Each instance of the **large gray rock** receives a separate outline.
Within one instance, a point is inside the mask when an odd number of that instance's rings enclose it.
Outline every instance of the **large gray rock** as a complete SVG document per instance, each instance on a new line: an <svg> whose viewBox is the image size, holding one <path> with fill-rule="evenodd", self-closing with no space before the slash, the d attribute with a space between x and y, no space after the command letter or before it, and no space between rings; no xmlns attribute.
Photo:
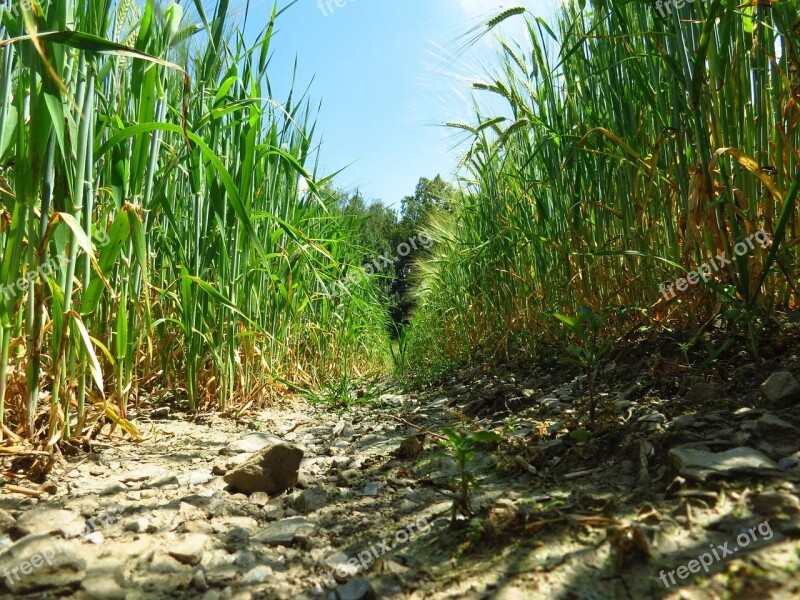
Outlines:
<svg viewBox="0 0 800 600"><path fill-rule="evenodd" d="M3 585L14 594L26 593L31 591L58 587L77 586L85 576L86 562L78 553L76 546L48 535L30 535L19 540L0 556L0 571L3 575L0 579L0 585Z"/></svg>
<svg viewBox="0 0 800 600"><path fill-rule="evenodd" d="M768 400L777 403L786 403L800 401L800 385L792 374L786 371L782 371L772 374L761 386L761 390Z"/></svg>
<svg viewBox="0 0 800 600"><path fill-rule="evenodd" d="M231 443L219 453L230 456L237 454L246 453L254 454L261 451L273 445L283 443L283 440L271 434L260 432L255 432L249 434L240 440L235 441Z"/></svg>
<svg viewBox="0 0 800 600"><path fill-rule="evenodd" d="M76 537L85 533L87 528L85 519L77 513L67 510L45 508L43 509L35 509L20 516L16 523L16 528L23 536L32 535L44 535L52 533L57 533L66 538Z"/></svg>
<svg viewBox="0 0 800 600"><path fill-rule="evenodd" d="M268 446L243 463L237 466L224 476L224 481L236 490L248 494L259 492L265 492L271 495L279 493L296 486L298 482L300 463L303 457L303 451L294 445L282 442Z"/></svg>
<svg viewBox="0 0 800 600"><path fill-rule="evenodd" d="M761 452L747 447L736 448L726 452L716 453L691 447L678 447L669 451L669 459L682 476L698 481L703 481L712 475L721 476L727 476L737 473L758 474L766 470L779 471L778 465Z"/></svg>

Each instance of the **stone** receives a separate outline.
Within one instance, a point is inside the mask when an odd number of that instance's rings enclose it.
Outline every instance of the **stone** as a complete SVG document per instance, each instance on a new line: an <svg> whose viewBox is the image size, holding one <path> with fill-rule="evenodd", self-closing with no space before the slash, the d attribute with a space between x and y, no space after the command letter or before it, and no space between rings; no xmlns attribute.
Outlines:
<svg viewBox="0 0 800 600"><path fill-rule="evenodd" d="M268 505L264 507L263 513L263 517L268 520L274 521L282 519L287 516L285 510L279 506Z"/></svg>
<svg viewBox="0 0 800 600"><path fill-rule="evenodd" d="M117 582L112 574L102 573L89 573L85 579L81 582L81 587L89 598L96 600L125 600L126 596L126 590Z"/></svg>
<svg viewBox="0 0 800 600"><path fill-rule="evenodd" d="M262 507L267 505L269 501L269 495L264 492L255 492L249 497L249 501L256 506Z"/></svg>
<svg viewBox="0 0 800 600"><path fill-rule="evenodd" d="M175 559L160 552L153 557L147 569L149 573L165 573L170 575L173 574L184 574L187 572L187 568Z"/></svg>
<svg viewBox="0 0 800 600"><path fill-rule="evenodd" d="M338 481L339 485L346 487L351 485L361 477L361 471L355 468L351 468L343 471L339 474Z"/></svg>
<svg viewBox="0 0 800 600"><path fill-rule="evenodd" d="M769 437L773 436L790 435L795 436L798 432L797 428L791 424L771 414L767 413L760 417L757 422L757 429L761 435Z"/></svg>
<svg viewBox="0 0 800 600"><path fill-rule="evenodd" d="M326 557L322 562L326 571L329 571L331 576L338 582L345 582L357 575L359 569L358 565L350 564L348 555L342 552L336 552Z"/></svg>
<svg viewBox="0 0 800 600"><path fill-rule="evenodd" d="M44 535L52 533L57 533L66 538L78 537L86 532L86 523L83 517L73 511L45 508L32 510L21 515L16 523L16 528L22 536L33 535Z"/></svg>
<svg viewBox="0 0 800 600"><path fill-rule="evenodd" d="M283 440L273 435L261 432L255 432L249 434L240 440L233 442L219 453L230 456L243 453L252 454L257 453L272 446L283 443Z"/></svg>
<svg viewBox="0 0 800 600"><path fill-rule="evenodd" d="M127 532L131 532L137 534L146 533L150 528L150 524L148 519L144 517L140 517L128 521L124 523L123 529Z"/></svg>
<svg viewBox="0 0 800 600"><path fill-rule="evenodd" d="M202 592L206 592L209 586L206 580L205 572L202 568L198 568L193 574L191 584L197 591Z"/></svg>
<svg viewBox="0 0 800 600"><path fill-rule="evenodd" d="M170 407L166 406L165 407L161 407L153 411L150 416L151 420L165 420L169 418L170 414Z"/></svg>
<svg viewBox="0 0 800 600"><path fill-rule="evenodd" d="M513 587L503 586L494 596L494 600L527 600L530 596L530 592L524 590L517 587Z"/></svg>
<svg viewBox="0 0 800 600"><path fill-rule="evenodd" d="M332 457L331 462L334 468L341 470L346 468L352 462L352 458L347 456L335 456L337 457Z"/></svg>
<svg viewBox="0 0 800 600"><path fill-rule="evenodd" d="M205 470L190 472L189 481L189 486L196 486L206 484L214 478L214 474L210 471Z"/></svg>
<svg viewBox="0 0 800 600"><path fill-rule="evenodd" d="M200 563L203 557L209 538L207 535L199 533L191 533L178 538L168 544L168 554L183 564L192 565L196 565Z"/></svg>
<svg viewBox="0 0 800 600"><path fill-rule="evenodd" d="M800 467L800 451L792 455L782 458L778 463L780 468L784 470L791 470Z"/></svg>
<svg viewBox="0 0 800 600"><path fill-rule="evenodd" d="M380 491L383 486L380 482L369 482L364 488L361 495L372 497L377 497Z"/></svg>
<svg viewBox="0 0 800 600"><path fill-rule="evenodd" d="M268 525L254 538L257 542L266 544L271 546L286 545L291 545L297 537L314 530L314 525L304 517L292 517Z"/></svg>
<svg viewBox="0 0 800 600"><path fill-rule="evenodd" d="M274 574L272 569L266 565L258 565L248 571L242 579L242 584L247 585L255 585L262 584L272 578Z"/></svg>
<svg viewBox="0 0 800 600"><path fill-rule="evenodd" d="M361 578L357 578L347 583L338 586L335 591L337 600L376 600L377 596L375 591L368 580Z"/></svg>
<svg viewBox="0 0 800 600"><path fill-rule="evenodd" d="M153 480L152 483L147 484L147 487L159 489L178 489L180 486L180 480L176 475L172 474L167 474L167 475Z"/></svg>
<svg viewBox="0 0 800 600"><path fill-rule="evenodd" d="M696 383L690 388L685 397L686 402L700 404L714 400L724 396L725 392L724 386L716 383L708 383L700 381Z"/></svg>
<svg viewBox="0 0 800 600"><path fill-rule="evenodd" d="M412 435L407 438L401 443L397 453L398 458L403 459L408 459L412 460L418 458L424 449L423 445L424 435Z"/></svg>
<svg viewBox="0 0 800 600"><path fill-rule="evenodd" d="M246 548L250 538L250 533L245 529L238 527L234 527L226 532L224 536L224 544L227 551L232 553L238 549Z"/></svg>
<svg viewBox="0 0 800 600"><path fill-rule="evenodd" d="M88 543L97 545L102 544L105 540L105 535L100 531L96 531L84 536L83 540Z"/></svg>
<svg viewBox="0 0 800 600"><path fill-rule="evenodd" d="M800 500L794 495L786 491L772 491L759 493L753 501L753 509L757 512L765 516L777 516L781 515L793 517L794 516L800 516Z"/></svg>
<svg viewBox="0 0 800 600"><path fill-rule="evenodd" d="M14 517L7 511L0 509L0 533L6 533L10 532L15 527L16 521Z"/></svg>
<svg viewBox="0 0 800 600"><path fill-rule="evenodd" d="M14 594L26 593L31 591L58 587L77 586L85 576L86 562L78 553L76 546L48 535L28 535L9 547L0 557L0 573L4 574L4 586ZM23 569L30 571L25 575Z"/></svg>
<svg viewBox="0 0 800 600"><path fill-rule="evenodd" d="M321 487L314 487L302 491L299 496L295 499L294 504L295 509L302 513L309 513L314 512L326 506L328 499L328 495L325 489Z"/></svg>
<svg viewBox="0 0 800 600"><path fill-rule="evenodd" d="M792 374L786 371L780 371L772 374L762 385L760 389L764 395L770 402L777 403L787 403L800 401L800 385Z"/></svg>
<svg viewBox="0 0 800 600"><path fill-rule="evenodd" d="M379 397L379 402L384 403L396 408L402 406L402 405L406 398L404 396L396 394L385 394Z"/></svg>
<svg viewBox="0 0 800 600"><path fill-rule="evenodd" d="M103 488L99 493L100 496L112 496L124 492L127 488L122 484L118 482L115 482Z"/></svg>
<svg viewBox="0 0 800 600"><path fill-rule="evenodd" d="M726 476L741 472L749 474L758 474L766 470L778 470L778 465L762 453L749 447L739 447L726 452L716 453L701 449L690 447L679 447L669 450L669 459L681 475L697 481L704 481L711 475Z"/></svg>
<svg viewBox="0 0 800 600"><path fill-rule="evenodd" d="M262 492L273 495L294 487L298 482L300 463L303 457L303 451L295 445L282 442L267 446L242 464L236 467L224 476L224 481L235 490L248 494Z"/></svg>
<svg viewBox="0 0 800 600"><path fill-rule="evenodd" d="M693 426L698 420L697 413L694 412L681 415L673 419L669 422L668 427L670 429L682 430Z"/></svg>

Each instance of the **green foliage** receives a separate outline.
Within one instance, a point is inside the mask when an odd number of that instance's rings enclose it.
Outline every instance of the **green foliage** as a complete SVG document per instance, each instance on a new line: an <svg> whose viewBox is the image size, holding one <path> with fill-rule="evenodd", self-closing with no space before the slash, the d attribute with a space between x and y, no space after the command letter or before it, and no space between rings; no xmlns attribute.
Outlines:
<svg viewBox="0 0 800 600"><path fill-rule="evenodd" d="M688 3L666 20L648 2L562 2L550 24L521 11L504 12L499 20L522 19L528 39L497 40L497 62L484 81L475 81L476 122L452 125L469 136L464 158L463 191L451 202L451 215L434 215L430 229L435 244L431 256L421 265L405 371L411 376L437 378L443 371L466 362L496 363L537 359L564 338L551 315L577 305L612 306L626 318L607 322L608 339L636 328L694 328L716 316L722 304L724 322L748 336L754 349L759 329L783 310L797 304L798 208L800 130L795 119L788 124L784 107L793 106L800 46L794 32L800 15L800 2L793 0L756 6L744 12L731 2ZM774 241L769 249L756 248L674 299L661 299L659 283L676 280L722 252L733 258L736 243L762 228ZM596 350L588 344L570 350L581 364L596 362ZM493 19L475 39L492 30ZM491 103L481 104L481 95L491 96Z"/></svg>
<svg viewBox="0 0 800 600"><path fill-rule="evenodd" d="M612 346L611 341L601 339L603 327L608 320L595 314L589 306L579 306L576 318L556 313L554 315L580 344L569 344L567 351L569 355L564 360L581 366L585 368L592 368L605 356Z"/></svg>
<svg viewBox="0 0 800 600"><path fill-rule="evenodd" d="M447 428L442 431L447 438L439 442L440 447L447 449L452 453L459 467L459 475L451 482L458 494L454 501L451 520L451 527L455 527L458 514L471 519L473 514L470 504L469 492L477 485L477 480L474 474L469 471L467 463L474 459L473 449L476 444L483 443L501 442L503 438L499 434L489 431L482 431L471 434L461 431L457 431L451 428Z"/></svg>
<svg viewBox="0 0 800 600"><path fill-rule="evenodd" d="M428 218L432 213L442 211L450 211L457 196L457 190L439 175L432 180L424 177L420 178L413 195L404 197L402 201L403 224L409 229L405 232L410 237L422 230L426 224Z"/></svg>
<svg viewBox="0 0 800 600"><path fill-rule="evenodd" d="M595 314L590 307L580 305L576 318L560 314L553 314L560 321L578 343L570 343L566 349L568 355L561 361L578 365L584 369L587 379L590 408L590 425L593 431L595 427L596 405L595 391L596 368L601 359L608 353L612 346L611 340L601 338L606 321L604 317Z"/></svg>
<svg viewBox="0 0 800 600"><path fill-rule="evenodd" d="M187 409L237 410L300 389L332 386L341 398L354 378L389 367L387 321L373 277L358 278L336 299L327 294L328 285L364 263L368 249L355 220L336 211L337 198L315 182L327 180L313 171L313 116L308 98L292 94L283 102L270 96L268 65L274 25L283 11L274 5L265 31L250 48L231 19L228 2L194 3L194 17L172 1L163 11L156 1L58 0L14 16L3 12L0 36L0 196L4 226L0 232L0 282L9 292L0 303L0 423L30 438L43 437L51 445L63 438L81 437L102 415L135 436L137 431L126 418L131 401L174 394ZM51 32L40 36L41 50L23 35L34 29ZM57 256L57 269L36 280L35 274ZM33 273L32 285L15 286ZM43 392L49 405L39 406Z"/></svg>
<svg viewBox="0 0 800 600"><path fill-rule="evenodd" d="M435 213L449 210L457 192L453 186L438 175L433 179L421 178L413 195L403 198L400 218L394 211L377 200L367 203L359 191L349 194L338 192L335 205L338 211L349 219L358 233L352 240L366 251L363 267L373 269L376 273L375 281L381 292L381 302L388 312L391 320L389 334L396 338L407 323L415 301L410 293L414 263L426 254L430 247L426 226L427 219Z"/></svg>

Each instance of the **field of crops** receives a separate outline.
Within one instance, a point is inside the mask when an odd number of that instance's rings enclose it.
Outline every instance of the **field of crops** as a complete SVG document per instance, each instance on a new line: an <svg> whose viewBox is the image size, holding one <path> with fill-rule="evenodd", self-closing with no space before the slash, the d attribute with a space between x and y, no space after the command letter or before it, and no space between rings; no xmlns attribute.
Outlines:
<svg viewBox="0 0 800 600"><path fill-rule="evenodd" d="M363 250L351 244L352 221L328 210L329 187L306 161L313 143L314 119L307 99L296 94L280 101L271 97L266 71L273 29L271 25L251 47L230 32L228 1L222 0L210 15L196 2L201 25L188 24L180 5L128 0L34 2L29 10L4 11L0 28L0 194L2 200L0 338L0 424L11 445L25 438L54 443L96 434L95 425L110 420L132 435L138 435L126 416L129 405L146 398L166 400L193 411L205 408L233 411L278 395L384 367L389 351L384 314L377 303L374 283L357 277L333 302L328 288L352 269L360 269Z"/></svg>
<svg viewBox="0 0 800 600"><path fill-rule="evenodd" d="M642 330L658 333L676 328L699 329L712 321L741 335L742 345L757 355L760 337L777 315L798 303L798 197L800 154L800 4L794 0L741 4L734 0L687 3L662 16L650 2L567 2L552 25L531 16L522 8L499 15L488 27L516 19L525 21L528 40L497 40L497 68L472 86L479 95L501 98L507 107L501 114L480 111L473 122L450 124L468 135L469 149L464 158L464 193L454 212L437 216L430 231L436 243L433 259L422 266L418 313L409 344L407 368L422 379L472 360L496 362L537 357L552 344L578 337L582 346L602 345L591 336L608 339ZM746 243L755 234L766 243Z"/></svg>
<svg viewBox="0 0 800 600"><path fill-rule="evenodd" d="M550 24L519 6L483 23L476 37L493 36L497 51L494 71L473 85L478 107L487 94L506 106L498 115L479 107L472 122L449 124L465 141L458 198L425 216L433 250L415 265L415 312L408 328L392 343L376 277L351 276L369 267L358 221L340 210L333 181L313 164L315 113L303 94L274 99L267 72L274 26L284 9L277 6L259 39L248 45L227 0L192 3L197 19L188 19L179 3L129 0L35 0L4 11L0 27L0 428L9 448L30 440L49 448L66 439L78 444L108 422L137 437L136 426L127 418L130 404L165 402L193 411L216 410L235 414L281 395L339 385L347 394L350 381L389 370L393 353L402 375L428 381L460 364L533 359L578 335L595 361L607 340L632 332L715 326L733 328L753 354L775 317L796 308L798 299L800 60L800 6L796 0L739 4L737 0L690 3L675 11L656 10L650 3L572 0L563 4ZM495 34L510 22L524 23L525 37L511 40Z"/></svg>

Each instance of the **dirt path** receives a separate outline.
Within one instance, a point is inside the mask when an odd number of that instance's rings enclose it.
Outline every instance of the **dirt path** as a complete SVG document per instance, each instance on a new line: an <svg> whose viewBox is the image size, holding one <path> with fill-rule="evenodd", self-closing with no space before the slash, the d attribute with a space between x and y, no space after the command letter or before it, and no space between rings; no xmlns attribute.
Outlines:
<svg viewBox="0 0 800 600"><path fill-rule="evenodd" d="M241 424L215 417L190 421L180 415L140 420L153 437L144 444L119 443L55 469L49 482L53 493L38 500L14 494L0 495L0 573L5 588L0 597L127 599L188 598L328 598L346 600L366 598L632 598L800 598L800 533L798 405L765 408L756 391L739 394L740 398L694 416L678 399L657 399L635 381L627 381L621 390L606 386L607 415L616 425L594 439L581 441L570 435L581 380L546 373L521 383L480 375L421 393L403 394L387 387L377 392L379 399L344 412L305 405L270 409ZM479 448L470 466L480 483L471 500L477 518L461 529L450 529L452 499L447 484L459 471L454 459L437 451L429 434L421 450L409 441L398 457L399 446L419 431L392 416L439 433L447 426L502 431L507 441ZM304 450L298 487L276 497L229 493L221 476L270 442L275 435ZM724 388L709 389L696 385L683 395L700 404ZM713 473L680 462L709 458L718 460ZM770 463L751 465L757 454ZM506 405L518 416L508 420Z"/></svg>

